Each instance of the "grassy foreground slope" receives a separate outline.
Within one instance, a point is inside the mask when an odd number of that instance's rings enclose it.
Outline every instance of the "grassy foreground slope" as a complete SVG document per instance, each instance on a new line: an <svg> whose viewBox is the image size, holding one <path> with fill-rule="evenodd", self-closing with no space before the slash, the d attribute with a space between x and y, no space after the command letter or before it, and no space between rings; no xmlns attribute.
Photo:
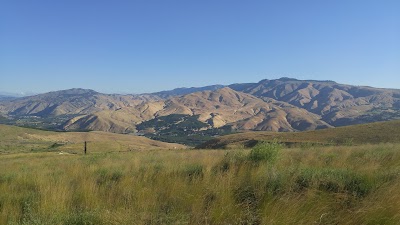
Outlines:
<svg viewBox="0 0 400 225"><path fill-rule="evenodd" d="M377 145L313 147L308 149L280 149L276 146L264 146L269 154L263 155L246 150L150 151L116 152L85 155L57 155L52 153L20 154L0 155L0 224L97 224L289 224L397 224L400 220L400 144L381 144Z"/></svg>
<svg viewBox="0 0 400 225"><path fill-rule="evenodd" d="M400 143L400 120L396 120L394 121L380 122L358 125L324 129L320 130L300 132L253 132L238 133L219 137L209 141L199 146L199 148L234 148L253 145L259 141L270 141L275 139L281 142L289 144L340 144L344 144L387 143L385 142L394 143Z"/></svg>
<svg viewBox="0 0 400 225"><path fill-rule="evenodd" d="M102 132L57 132L47 131L4 125L0 125L0 153L34 152L43 151L66 151L72 153L79 153L83 151L83 142L88 141L88 151L93 152L116 151L123 151L149 149L167 149L184 148L184 145L166 143L153 140L143 137Z"/></svg>

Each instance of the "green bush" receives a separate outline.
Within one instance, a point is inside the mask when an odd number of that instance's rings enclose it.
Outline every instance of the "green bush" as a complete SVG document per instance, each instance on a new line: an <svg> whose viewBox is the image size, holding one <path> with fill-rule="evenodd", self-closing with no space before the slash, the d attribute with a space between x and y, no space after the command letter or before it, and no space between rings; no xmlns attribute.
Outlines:
<svg viewBox="0 0 400 225"><path fill-rule="evenodd" d="M265 161L271 163L275 163L278 158L279 153L282 148L282 145L275 140L272 142L261 142L254 146L251 151L249 155L249 160L257 163L258 162Z"/></svg>

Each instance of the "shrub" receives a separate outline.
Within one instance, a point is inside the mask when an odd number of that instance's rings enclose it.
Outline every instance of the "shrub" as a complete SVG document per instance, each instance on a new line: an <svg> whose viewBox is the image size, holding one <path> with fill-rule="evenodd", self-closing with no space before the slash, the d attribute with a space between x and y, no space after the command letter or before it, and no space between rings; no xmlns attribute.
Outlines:
<svg viewBox="0 0 400 225"><path fill-rule="evenodd" d="M288 178L285 173L280 172L278 173L274 172L270 172L266 175L268 175L265 187L265 190L268 194L273 195L277 195L283 193L285 190L285 180L289 179Z"/></svg>
<svg viewBox="0 0 400 225"><path fill-rule="evenodd" d="M272 142L261 142L254 146L251 151L249 155L249 160L257 163L258 162L265 161L270 163L274 163L277 159L280 151L282 149L282 145L275 140Z"/></svg>

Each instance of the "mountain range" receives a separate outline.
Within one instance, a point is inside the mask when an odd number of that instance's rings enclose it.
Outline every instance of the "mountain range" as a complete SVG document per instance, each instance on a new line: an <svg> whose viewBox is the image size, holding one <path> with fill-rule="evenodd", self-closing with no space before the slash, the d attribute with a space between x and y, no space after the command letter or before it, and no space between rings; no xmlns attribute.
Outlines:
<svg viewBox="0 0 400 225"><path fill-rule="evenodd" d="M400 89L387 89L340 84L332 81L299 80L288 78L281 78L273 80L262 80L256 83L247 83L227 85L215 85L193 88L180 88L169 91L134 95L104 94L89 89L73 89L51 92L28 97L14 98L0 98L0 122L16 125L36 127L45 129L74 131L81 130L97 130L117 133L162 134L166 132L170 134L180 129L187 132L203 132L209 130L221 129L235 131L253 130L274 131L296 131L313 130L332 127L370 122L391 120L400 118ZM163 121L164 126L140 126L146 121Z"/></svg>

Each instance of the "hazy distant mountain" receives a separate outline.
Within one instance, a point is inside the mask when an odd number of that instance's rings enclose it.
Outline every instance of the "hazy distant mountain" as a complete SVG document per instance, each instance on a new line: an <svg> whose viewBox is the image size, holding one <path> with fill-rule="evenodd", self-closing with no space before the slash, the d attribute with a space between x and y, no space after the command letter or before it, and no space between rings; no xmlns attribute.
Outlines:
<svg viewBox="0 0 400 225"><path fill-rule="evenodd" d="M181 88L177 88L172 90L166 91L156 92L151 94L154 95L159 96L163 98L168 98L174 96L190 94L195 92L204 91L211 91L220 89L226 86L223 85L209 85L211 86L199 87Z"/></svg>
<svg viewBox="0 0 400 225"><path fill-rule="evenodd" d="M16 99L17 97L5 95L0 95L0 101L6 101Z"/></svg>
<svg viewBox="0 0 400 225"><path fill-rule="evenodd" d="M170 119L170 124L163 126L154 126L149 130L157 133L157 129L188 129L187 122L195 120L200 121L202 129L209 129L229 126L237 130L256 130L291 131L310 130L342 125L396 119L400 119L400 90L345 85L330 81L299 80L287 78L272 80L263 80L257 83L233 84L226 87L221 85L193 88L182 88L149 94L132 95L103 94L92 90L82 89L74 89L52 92L0 102L0 114L19 125L35 126L50 129L73 130L98 130L121 133L137 132L137 126L146 121L162 117L163 124ZM171 115L187 115L196 117L182 117L176 116L172 118L164 117ZM176 124L181 122L185 123L184 127ZM157 119L152 122L157 123Z"/></svg>
<svg viewBox="0 0 400 225"><path fill-rule="evenodd" d="M36 94L37 93L31 92L16 93L8 92L0 91L0 96L6 97L17 98L31 96Z"/></svg>

